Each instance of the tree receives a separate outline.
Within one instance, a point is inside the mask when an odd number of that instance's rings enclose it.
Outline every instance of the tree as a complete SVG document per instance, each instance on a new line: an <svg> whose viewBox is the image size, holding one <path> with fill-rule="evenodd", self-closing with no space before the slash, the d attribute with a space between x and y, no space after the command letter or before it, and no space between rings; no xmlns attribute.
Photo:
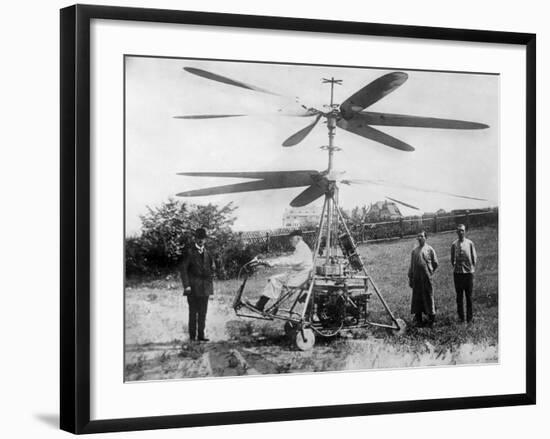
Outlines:
<svg viewBox="0 0 550 439"><path fill-rule="evenodd" d="M130 274L133 269L139 270L139 265L146 274L159 274L169 270L173 270L180 260L185 246L192 242L193 231L200 227L206 228L209 238L209 247L216 258L223 253L226 246L231 244L236 238L231 229L235 219L232 215L236 208L230 203L221 207L213 204L201 205L188 204L171 198L156 208L147 207L147 212L140 217L142 224L142 234L138 237L128 238L126 242L127 246L127 273Z"/></svg>
<svg viewBox="0 0 550 439"><path fill-rule="evenodd" d="M360 234L364 220L366 214L368 210L364 204L363 206L355 206L350 212L342 211L344 219L350 230L355 236L357 238Z"/></svg>

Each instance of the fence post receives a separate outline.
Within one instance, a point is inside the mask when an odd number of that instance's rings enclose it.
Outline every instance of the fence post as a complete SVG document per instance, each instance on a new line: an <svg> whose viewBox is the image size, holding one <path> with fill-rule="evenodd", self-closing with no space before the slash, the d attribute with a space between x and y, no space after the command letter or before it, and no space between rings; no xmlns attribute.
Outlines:
<svg viewBox="0 0 550 439"><path fill-rule="evenodd" d="M269 253L270 249L269 245L270 239L270 237L269 232L266 232L266 253Z"/></svg>
<svg viewBox="0 0 550 439"><path fill-rule="evenodd" d="M470 211L468 210L466 210L466 215L465 222L466 230L469 230L470 226Z"/></svg>
<svg viewBox="0 0 550 439"><path fill-rule="evenodd" d="M402 239L404 235L404 224L403 219L401 216L399 219L399 237Z"/></svg>
<svg viewBox="0 0 550 439"><path fill-rule="evenodd" d="M437 233L438 231L438 225L437 218L437 214L435 214L433 219L434 223L434 233Z"/></svg>

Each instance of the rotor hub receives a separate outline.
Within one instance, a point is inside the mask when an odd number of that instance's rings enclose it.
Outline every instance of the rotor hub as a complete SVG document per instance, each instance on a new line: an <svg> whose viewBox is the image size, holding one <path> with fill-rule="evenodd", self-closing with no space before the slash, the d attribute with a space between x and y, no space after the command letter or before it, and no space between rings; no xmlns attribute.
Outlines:
<svg viewBox="0 0 550 439"><path fill-rule="evenodd" d="M324 145L319 148L323 150L341 151L342 149L341 147L335 146Z"/></svg>

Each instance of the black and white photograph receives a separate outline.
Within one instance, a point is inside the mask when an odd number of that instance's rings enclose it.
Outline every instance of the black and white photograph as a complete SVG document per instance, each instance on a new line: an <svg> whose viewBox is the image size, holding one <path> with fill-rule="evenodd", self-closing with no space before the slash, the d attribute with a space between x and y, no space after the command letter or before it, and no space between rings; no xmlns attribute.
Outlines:
<svg viewBox="0 0 550 439"><path fill-rule="evenodd" d="M478 366L499 363L499 302L498 267L499 231L499 75L493 72L432 71L372 66L338 66L124 55L125 222L124 373L125 382L425 367Z"/></svg>
<svg viewBox="0 0 550 439"><path fill-rule="evenodd" d="M550 335L545 303L549 238L545 201L550 188L550 154L546 153L544 107L550 96L546 82L550 35L543 2L488 2L468 0L448 6L435 0L376 2L320 2L224 0L104 0L82 3L32 1L6 3L2 33L4 62L3 77L2 261L3 407L2 437L59 438L68 434L164 438L355 438L519 438L548 430L550 380L544 380Z"/></svg>

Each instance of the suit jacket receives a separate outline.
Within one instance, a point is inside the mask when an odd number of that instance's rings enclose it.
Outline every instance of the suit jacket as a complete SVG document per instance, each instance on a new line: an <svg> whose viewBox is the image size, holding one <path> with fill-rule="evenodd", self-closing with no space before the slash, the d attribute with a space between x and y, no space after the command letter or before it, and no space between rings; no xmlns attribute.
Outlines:
<svg viewBox="0 0 550 439"><path fill-rule="evenodd" d="M202 255L193 243L185 249L180 269L180 274L184 289L191 286L191 292L186 294L198 297L205 297L213 294L213 279L215 268L213 259L205 247Z"/></svg>
<svg viewBox="0 0 550 439"><path fill-rule="evenodd" d="M474 243L465 237L462 243L458 239L453 242L451 248L451 262L454 269L454 273L463 274L474 273L477 262L477 255Z"/></svg>

